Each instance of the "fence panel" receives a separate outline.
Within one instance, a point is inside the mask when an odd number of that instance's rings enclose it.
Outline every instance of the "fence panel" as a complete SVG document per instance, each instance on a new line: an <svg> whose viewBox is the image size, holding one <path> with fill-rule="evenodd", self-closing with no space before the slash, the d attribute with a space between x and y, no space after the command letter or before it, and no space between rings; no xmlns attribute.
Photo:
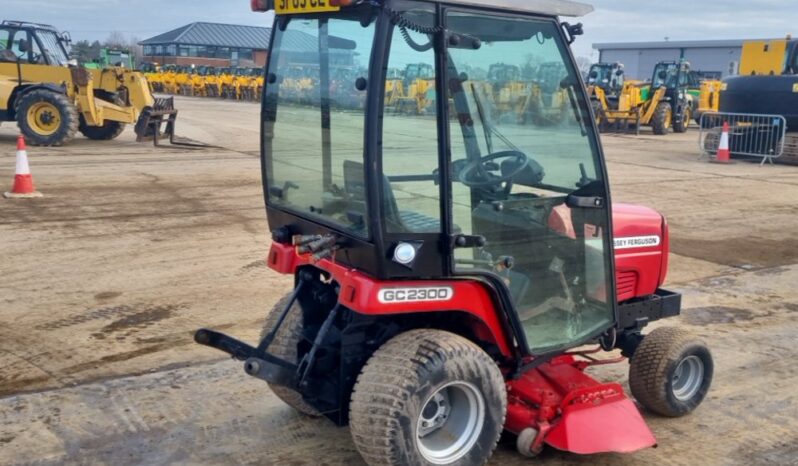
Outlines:
<svg viewBox="0 0 798 466"><path fill-rule="evenodd" d="M774 158L778 158L784 153L786 130L786 119L779 115L747 114L715 112L708 112L701 115L700 126L699 146L703 154L713 159L717 152L724 123L729 123L729 150L732 155L762 158L762 164L768 161L772 163Z"/></svg>

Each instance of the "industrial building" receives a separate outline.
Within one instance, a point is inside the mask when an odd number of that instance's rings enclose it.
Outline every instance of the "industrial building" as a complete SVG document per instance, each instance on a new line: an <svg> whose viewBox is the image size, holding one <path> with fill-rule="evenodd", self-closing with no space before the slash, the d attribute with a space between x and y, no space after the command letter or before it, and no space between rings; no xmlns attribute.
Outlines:
<svg viewBox="0 0 798 466"><path fill-rule="evenodd" d="M737 74L741 57L744 40L735 40L673 41L652 42L602 43L593 44L593 48L599 51L599 62L619 62L624 64L627 77L641 80L650 79L655 65L660 61L686 59L690 62L691 68L710 78L720 78Z"/></svg>
<svg viewBox="0 0 798 466"><path fill-rule="evenodd" d="M161 64L194 65L203 65L220 67L235 66L264 66L267 60L271 29L260 27L201 22L195 22L142 41L144 60Z"/></svg>

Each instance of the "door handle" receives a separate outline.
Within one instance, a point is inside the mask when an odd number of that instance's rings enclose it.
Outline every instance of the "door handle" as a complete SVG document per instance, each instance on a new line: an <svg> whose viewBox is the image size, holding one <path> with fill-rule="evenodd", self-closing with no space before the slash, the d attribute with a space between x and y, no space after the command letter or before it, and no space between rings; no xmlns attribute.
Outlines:
<svg viewBox="0 0 798 466"><path fill-rule="evenodd" d="M595 196L580 196L571 194L566 197L566 205L571 208L581 208L600 209L605 207L605 200L603 197Z"/></svg>

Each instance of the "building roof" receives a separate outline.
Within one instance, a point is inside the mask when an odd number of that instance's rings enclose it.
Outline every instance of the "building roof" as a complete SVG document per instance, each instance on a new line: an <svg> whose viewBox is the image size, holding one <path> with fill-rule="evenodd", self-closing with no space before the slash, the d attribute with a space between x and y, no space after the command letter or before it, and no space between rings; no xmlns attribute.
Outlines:
<svg viewBox="0 0 798 466"><path fill-rule="evenodd" d="M138 44L143 45L157 45L170 44L216 46L259 49L268 49L271 35L271 28L227 24L200 22L195 22L145 40Z"/></svg>
<svg viewBox="0 0 798 466"><path fill-rule="evenodd" d="M614 43L599 43L593 44L593 48L599 50L619 50L642 49L663 49L686 48L718 48L741 47L748 40L741 39L735 40L703 40L681 41L634 42ZM774 40L772 39L754 39L757 40Z"/></svg>

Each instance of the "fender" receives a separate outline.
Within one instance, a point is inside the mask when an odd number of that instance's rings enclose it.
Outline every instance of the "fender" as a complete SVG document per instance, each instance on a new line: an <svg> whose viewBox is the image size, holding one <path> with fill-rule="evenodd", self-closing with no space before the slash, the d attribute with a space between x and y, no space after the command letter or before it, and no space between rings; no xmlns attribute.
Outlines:
<svg viewBox="0 0 798 466"><path fill-rule="evenodd" d="M23 84L16 87L12 92L8 102L8 115L9 119L14 120L16 119L16 107L15 102L29 92L37 90L46 90L62 94L67 95L66 89L62 86L57 85L53 83L47 83L25 84Z"/></svg>
<svg viewBox="0 0 798 466"><path fill-rule="evenodd" d="M484 284L471 280L440 280L378 281L354 269L346 267L327 259L312 263L309 255L298 255L293 246L276 243L272 243L267 260L267 266L282 274L294 274L299 267L305 265L312 265L326 272L340 285L339 302L355 312L366 315L397 315L401 314L446 311L461 311L476 317L487 329L490 337L504 356L509 357L513 356L512 338L507 334L495 308L491 295Z"/></svg>

